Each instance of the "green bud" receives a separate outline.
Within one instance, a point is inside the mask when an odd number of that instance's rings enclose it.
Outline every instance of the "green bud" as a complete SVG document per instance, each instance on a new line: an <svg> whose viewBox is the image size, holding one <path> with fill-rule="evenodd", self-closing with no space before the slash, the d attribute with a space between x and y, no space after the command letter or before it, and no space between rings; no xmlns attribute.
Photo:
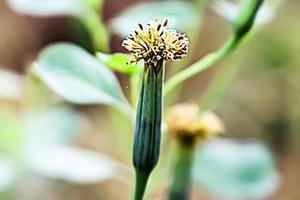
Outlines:
<svg viewBox="0 0 300 200"><path fill-rule="evenodd" d="M141 86L136 119L136 125L134 138L133 159L134 166L137 171L150 173L157 163L159 155L160 148L161 128L162 106L162 90L164 66L164 61L156 63L158 65L150 64L145 64L143 75L142 86Z"/></svg>
<svg viewBox="0 0 300 200"><path fill-rule="evenodd" d="M235 32L238 36L242 36L246 34L252 27L254 23L256 15L259 9L263 2L263 0L243 0L242 5L241 3L239 13L234 23L234 28Z"/></svg>

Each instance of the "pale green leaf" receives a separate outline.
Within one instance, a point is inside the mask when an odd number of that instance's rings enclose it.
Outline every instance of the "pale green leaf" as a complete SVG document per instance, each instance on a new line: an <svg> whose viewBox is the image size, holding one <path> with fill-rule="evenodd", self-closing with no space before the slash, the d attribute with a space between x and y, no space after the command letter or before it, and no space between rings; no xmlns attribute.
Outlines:
<svg viewBox="0 0 300 200"><path fill-rule="evenodd" d="M16 183L19 175L15 165L13 162L13 161L8 158L1 156L0 159L0 193L4 192L12 188ZM1 193L0 195L2 195Z"/></svg>
<svg viewBox="0 0 300 200"><path fill-rule="evenodd" d="M127 62L130 58L130 55L121 53L107 54L99 52L97 54L97 58L108 67L112 69L113 70L127 74L132 74L138 72L141 67L139 64L134 64L128 65Z"/></svg>
<svg viewBox="0 0 300 200"><path fill-rule="evenodd" d="M83 0L8 0L9 6L14 10L17 12L28 15L37 16L45 16L43 17L52 16L58 16L62 15L73 16L79 16L85 14L87 11L87 7L84 3Z"/></svg>
<svg viewBox="0 0 300 200"><path fill-rule="evenodd" d="M32 111L25 114L24 119L23 118L24 127L22 131L26 138L26 145L35 144L62 144L71 142L75 137L79 135L81 130L82 126L81 120L84 119L76 112L72 109L68 107L50 107L46 109Z"/></svg>
<svg viewBox="0 0 300 200"><path fill-rule="evenodd" d="M195 155L195 159L193 171L193 178L198 186L212 194L222 199L264 199L273 193L278 187L278 176L271 153L263 144L252 141L239 142L234 140L224 139L217 139L204 144Z"/></svg>
<svg viewBox="0 0 300 200"><path fill-rule="evenodd" d="M142 23L151 20L155 19L162 20L168 19L170 22L170 27L175 28L181 31L187 32L194 28L197 24L200 19L198 20L198 16L197 9L192 2L185 1L158 1L156 2L144 2L137 4L135 4L124 11L122 13L112 20L112 30L116 33L124 37L134 30L135 30L138 23Z"/></svg>
<svg viewBox="0 0 300 200"><path fill-rule="evenodd" d="M112 159L98 152L86 149L75 147L59 145L37 145L26 149L25 154L25 160L29 169L35 173L42 176L52 179L57 179L79 184L91 184L105 181L111 179L116 176L119 170L119 164Z"/></svg>
<svg viewBox="0 0 300 200"><path fill-rule="evenodd" d="M75 45L66 43L60 43L58 44L50 45L49 47L45 48L39 56L32 69L34 74L38 77L49 87L55 92L70 102L80 104L105 104L114 106L129 114L131 111L130 107L122 92L121 88L114 74L107 68L99 62L91 55L81 48Z"/></svg>
<svg viewBox="0 0 300 200"><path fill-rule="evenodd" d="M19 76L11 71L5 70L0 69L0 98L15 100L21 99L19 98L21 97L23 90L23 86L24 82L23 80L23 76Z"/></svg>

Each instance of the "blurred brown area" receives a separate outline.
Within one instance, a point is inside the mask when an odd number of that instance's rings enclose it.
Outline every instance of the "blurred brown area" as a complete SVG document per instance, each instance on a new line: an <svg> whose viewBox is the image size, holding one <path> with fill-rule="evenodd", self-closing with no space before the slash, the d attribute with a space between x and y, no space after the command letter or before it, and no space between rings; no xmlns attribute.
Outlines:
<svg viewBox="0 0 300 200"><path fill-rule="evenodd" d="M300 117L299 92L300 58L296 54L300 53L299 25L300 13L300 0L286 0L274 20L251 42L241 66L242 67L232 84L224 100L218 107L217 111L225 121L229 136L242 137L257 137L263 139L273 149L277 156L277 161L282 180L280 190L269 200L300 200L300 193L298 188L300 184L300 148L299 123ZM64 17L47 19L49 18L40 19L16 14L8 8L5 1L0 1L0 68L12 69L20 73L24 73L29 64L35 57L41 48L52 42L61 41L71 41L69 19ZM130 185L108 182L103 185L86 187L54 182L32 176L20 192L20 198L26 200L82 200L107 199L114 200L127 199L130 195ZM219 47L229 34L229 29L221 18L216 15L209 9L205 15L204 22L198 42L198 47L193 59L196 60L211 51ZM192 78L186 82L180 101L197 101L218 68L222 66L222 62L218 67L207 71L201 75ZM105 135L95 135L95 129L93 133L87 134L77 142L79 146L87 147L108 153L113 156L123 158L115 150L113 143L108 141ZM107 22L111 17L115 16L127 6L138 1L130 0L108 0L104 6L104 18ZM96 121L94 129L101 127L110 126L104 122L100 123L99 116L93 116L97 110L88 107L85 111L92 121ZM111 43L112 51L120 51L120 38L113 36ZM194 199L209 199L206 195L195 192ZM278 48L278 55L269 55L270 51L267 47L274 49ZM165 192L159 190L158 194Z"/></svg>

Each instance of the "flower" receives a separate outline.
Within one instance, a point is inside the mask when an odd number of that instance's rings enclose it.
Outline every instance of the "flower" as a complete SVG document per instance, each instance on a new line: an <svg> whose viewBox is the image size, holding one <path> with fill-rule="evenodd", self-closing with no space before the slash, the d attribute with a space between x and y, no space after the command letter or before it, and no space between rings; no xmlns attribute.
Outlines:
<svg viewBox="0 0 300 200"><path fill-rule="evenodd" d="M156 65L159 61L167 60L165 61L181 59L186 57L188 52L188 48L189 40L186 35L175 30L171 29L167 29L168 21L166 19L163 23L159 23L156 19L143 24L139 24L139 28L132 33L122 42L122 46L132 53L133 57L127 64L136 63L143 59L145 63Z"/></svg>
<svg viewBox="0 0 300 200"><path fill-rule="evenodd" d="M212 112L207 112L199 113L199 110L197 104L188 103L190 104L180 104L175 106L170 109L166 118L166 121L168 125L170 132L174 134L175 138L177 138L181 143L188 144L196 144L200 143L209 138L217 135L224 132L224 125L221 119Z"/></svg>

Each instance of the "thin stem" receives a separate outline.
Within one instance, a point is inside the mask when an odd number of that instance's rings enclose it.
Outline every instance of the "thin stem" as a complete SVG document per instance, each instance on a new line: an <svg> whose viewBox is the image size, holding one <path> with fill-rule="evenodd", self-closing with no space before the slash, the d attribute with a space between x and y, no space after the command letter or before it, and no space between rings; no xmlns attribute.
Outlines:
<svg viewBox="0 0 300 200"><path fill-rule="evenodd" d="M247 45L251 39L253 35L254 34L249 34L240 45L240 49L239 53L235 54L233 59L225 66L219 70L213 79L209 86L204 93L199 104L199 109L202 111L209 110L213 110L219 103L224 96L230 84L238 70L241 62L244 57L243 55L245 51Z"/></svg>
<svg viewBox="0 0 300 200"><path fill-rule="evenodd" d="M107 32L106 28L101 19L96 11L92 10L90 10L92 11L83 16L78 19L85 25L85 26L90 34L94 46L94 50L97 51L105 52L109 52L109 36Z"/></svg>
<svg viewBox="0 0 300 200"><path fill-rule="evenodd" d="M193 64L189 67L184 70L181 71L172 77L166 82L165 87L165 91L164 95L166 96L167 95L172 91L179 85L184 81L191 77L208 68L212 66L220 61L230 54L235 48L238 44L240 42L241 38L236 36L237 35L232 35L228 41L224 44L222 48L220 48L217 52L211 53L207 55L202 59Z"/></svg>
<svg viewBox="0 0 300 200"><path fill-rule="evenodd" d="M176 147L175 162L174 164L173 175L172 185L170 191L168 199L171 200L188 200L190 196L191 175L191 171L194 155L195 150L195 146L194 145L190 146L185 145L180 143L178 143Z"/></svg>
<svg viewBox="0 0 300 200"><path fill-rule="evenodd" d="M150 173L146 172L142 172L138 170L136 170L136 182L134 194L134 198L132 199L137 200L142 200L144 196L145 191Z"/></svg>

